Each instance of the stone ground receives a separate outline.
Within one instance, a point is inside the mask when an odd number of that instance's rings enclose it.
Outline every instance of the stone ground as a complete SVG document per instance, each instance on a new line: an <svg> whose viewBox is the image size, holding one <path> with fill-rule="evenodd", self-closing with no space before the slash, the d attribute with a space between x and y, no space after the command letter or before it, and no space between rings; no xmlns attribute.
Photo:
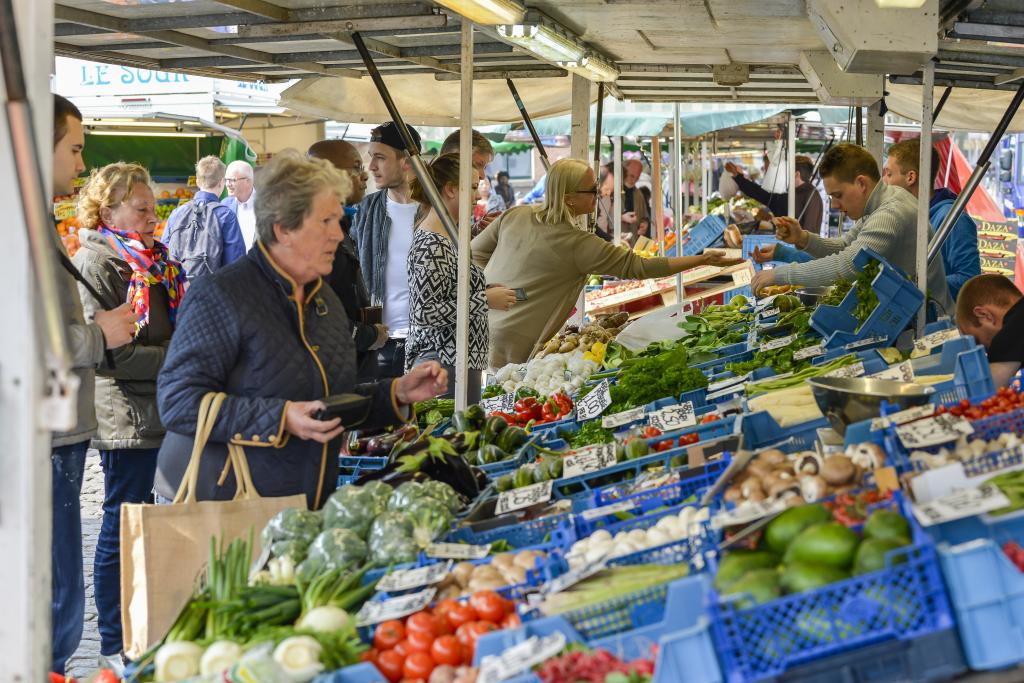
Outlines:
<svg viewBox="0 0 1024 683"><path fill-rule="evenodd" d="M93 596L93 558L102 515L103 485L103 475L97 450L90 450L87 457L81 504L82 516L86 603L83 637L79 648L68 664L68 674L77 677L83 677L96 671L100 650L100 644L97 623L97 613Z"/></svg>

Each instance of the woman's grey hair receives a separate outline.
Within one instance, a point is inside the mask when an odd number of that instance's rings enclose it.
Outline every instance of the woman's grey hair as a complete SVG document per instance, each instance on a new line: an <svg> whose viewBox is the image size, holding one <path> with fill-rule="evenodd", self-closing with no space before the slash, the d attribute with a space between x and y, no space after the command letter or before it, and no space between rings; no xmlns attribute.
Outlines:
<svg viewBox="0 0 1024 683"><path fill-rule="evenodd" d="M326 189L334 192L342 204L351 192L351 182L346 174L341 173L327 160L307 157L292 148L275 155L270 162L262 167L255 180L256 191L255 208L257 237L267 246L275 244L274 226L278 225L285 231L297 230L311 210L314 197Z"/></svg>

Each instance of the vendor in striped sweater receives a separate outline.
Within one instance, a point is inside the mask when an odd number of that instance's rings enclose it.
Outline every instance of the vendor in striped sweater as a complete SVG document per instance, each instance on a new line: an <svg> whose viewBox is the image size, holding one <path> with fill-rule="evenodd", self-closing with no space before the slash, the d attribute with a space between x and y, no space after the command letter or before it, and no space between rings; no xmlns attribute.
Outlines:
<svg viewBox="0 0 1024 683"><path fill-rule="evenodd" d="M771 270L763 270L755 275L752 285L754 292L771 285L798 284L810 287L830 285L841 279L853 281L858 273L853 259L862 248L870 247L890 263L900 268L916 281L916 242L918 205L915 197L903 188L881 183L878 165L873 156L862 146L845 143L834 146L824 156L820 165L820 172L833 208L846 212L857 223L839 238L824 238L803 229L796 220L786 217L775 219L777 237L814 257L811 261L787 264ZM942 259L935 259L928 267L927 293L946 313L953 313L953 303L949 293Z"/></svg>

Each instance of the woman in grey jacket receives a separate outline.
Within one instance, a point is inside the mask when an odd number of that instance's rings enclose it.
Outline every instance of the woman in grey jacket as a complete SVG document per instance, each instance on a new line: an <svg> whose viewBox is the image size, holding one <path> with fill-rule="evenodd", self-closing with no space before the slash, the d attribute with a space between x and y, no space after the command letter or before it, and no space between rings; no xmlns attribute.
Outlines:
<svg viewBox="0 0 1024 683"><path fill-rule="evenodd" d="M181 265L169 258L165 247L153 237L158 220L148 172L139 165L118 162L93 171L78 200L81 248L74 257L74 263L102 300L98 300L80 284L79 290L86 316L127 303L138 317L133 342L113 351L115 367L102 366L97 370L95 404L99 430L91 444L99 449L104 475L103 520L97 542L94 565L94 593L98 614L102 658L116 658L123 650L120 607L120 509L122 503L141 503L151 498L158 451L164 435L156 404L156 382L173 329L176 310L184 294L185 280Z"/></svg>

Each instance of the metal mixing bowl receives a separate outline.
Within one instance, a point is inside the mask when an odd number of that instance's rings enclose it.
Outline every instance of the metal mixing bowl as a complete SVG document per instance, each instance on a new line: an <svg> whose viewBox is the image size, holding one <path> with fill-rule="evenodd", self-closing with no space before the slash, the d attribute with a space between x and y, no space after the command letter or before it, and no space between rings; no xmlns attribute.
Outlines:
<svg viewBox="0 0 1024 683"><path fill-rule="evenodd" d="M830 287L808 287L796 291L795 293L803 305L812 307L817 305L820 299L828 293Z"/></svg>
<svg viewBox="0 0 1024 683"><path fill-rule="evenodd" d="M848 425L880 416L882 400L902 409L925 404L935 391L934 387L897 381L866 378L850 378L818 377L807 380L821 412L829 419L834 430L844 435Z"/></svg>

